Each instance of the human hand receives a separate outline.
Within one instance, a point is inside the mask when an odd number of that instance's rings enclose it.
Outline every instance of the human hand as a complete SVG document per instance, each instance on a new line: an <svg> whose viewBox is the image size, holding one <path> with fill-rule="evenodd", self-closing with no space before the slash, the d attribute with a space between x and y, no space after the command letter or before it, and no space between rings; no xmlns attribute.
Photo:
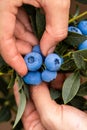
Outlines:
<svg viewBox="0 0 87 130"><path fill-rule="evenodd" d="M87 128L87 114L71 106L67 105L61 105L57 104L54 100L51 99L49 91L47 85L45 83L39 84L41 85L31 87L31 96L34 102L28 101L27 107L26 105L25 111L23 115L22 120L25 130L30 130L31 128L35 130L78 130L76 129L82 130L86 130ZM16 98L16 101L18 101L18 97L17 84L16 85L14 88L14 94Z"/></svg>
<svg viewBox="0 0 87 130"><path fill-rule="evenodd" d="M21 0L18 1L20 2L13 0L1 0L0 3L0 52L5 61L21 75L23 75L27 73L27 68L22 56L21 55L21 54L25 54L31 51L32 50L32 46L38 43L38 41L34 35L31 28L28 18L27 14L26 14L22 8L19 8L22 4Z"/></svg>
<svg viewBox="0 0 87 130"><path fill-rule="evenodd" d="M13 68L22 76L24 76L27 72L27 68L21 54L26 54L26 53L31 51L33 45L37 44L38 42L32 31L30 24L28 23L28 19L26 14L23 10L21 11L20 12L20 7L21 7L23 3L32 5L38 8L43 8L46 18L46 29L42 37L40 42L41 50L44 55L46 55L54 49L56 44L67 36L67 32L68 20L69 14L70 0L65 1L65 0L52 1L52 0L48 1L30 0L2 0L0 2L0 52L5 61Z"/></svg>

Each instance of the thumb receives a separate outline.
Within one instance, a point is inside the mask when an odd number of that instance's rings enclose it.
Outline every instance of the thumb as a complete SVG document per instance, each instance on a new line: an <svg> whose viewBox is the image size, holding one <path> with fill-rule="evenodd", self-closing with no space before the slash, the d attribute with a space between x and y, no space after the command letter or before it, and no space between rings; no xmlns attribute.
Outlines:
<svg viewBox="0 0 87 130"><path fill-rule="evenodd" d="M49 91L47 85L44 83L39 84L41 85L31 87L31 98L32 98L36 108L40 116L41 121L43 125L44 125L47 130L54 130L54 129L56 130L59 125L60 127L60 122L62 122L58 119L61 117L61 106L57 104L56 103L55 101L51 99ZM57 117L57 113L58 111L58 115Z"/></svg>
<svg viewBox="0 0 87 130"><path fill-rule="evenodd" d="M45 3L45 7L44 5L42 5L45 12L46 20L46 27L45 32L44 32L40 42L41 52L42 50L43 55L47 55L49 53L53 51L57 43L58 43L62 40L67 36L68 28L69 11L70 5L70 0L64 1L65 0L60 1L56 1L54 0L54 2L51 0L50 1L49 3L49 1Z"/></svg>
<svg viewBox="0 0 87 130"><path fill-rule="evenodd" d="M40 43L41 51L43 54L44 55L46 56L47 54L52 53L55 49L57 42L55 42L53 37L46 31L45 31L41 39Z"/></svg>

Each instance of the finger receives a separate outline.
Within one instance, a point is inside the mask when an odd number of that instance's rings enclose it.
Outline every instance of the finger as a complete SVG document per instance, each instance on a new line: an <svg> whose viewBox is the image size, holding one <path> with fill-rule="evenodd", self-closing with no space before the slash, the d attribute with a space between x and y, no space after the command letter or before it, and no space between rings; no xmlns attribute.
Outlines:
<svg viewBox="0 0 87 130"><path fill-rule="evenodd" d="M32 51L32 46L30 45L31 44L22 40L17 39L16 42L16 46L18 50L19 53L24 55Z"/></svg>
<svg viewBox="0 0 87 130"><path fill-rule="evenodd" d="M40 2L37 0L23 0L23 3L32 5L33 6L38 8L41 7Z"/></svg>
<svg viewBox="0 0 87 130"><path fill-rule="evenodd" d="M14 6L11 5L13 3L6 2L8 1L4 2L6 1L0 1L0 19L1 17L0 24L0 52L3 58L7 64L8 64L14 69L22 76L26 74L27 72L27 68L25 63L22 57L18 51L16 47L16 44L14 36L14 32L16 19L15 15L17 11L16 7L15 9ZM11 8L10 12L9 10L9 3Z"/></svg>
<svg viewBox="0 0 87 130"><path fill-rule="evenodd" d="M44 1L42 7L43 7L46 15L46 29L41 39L40 43L41 49L43 54L46 55L50 52L54 50L52 48L59 42L64 39L67 35L68 26L69 12L70 4L70 0L64 1L66 0L59 1L59 0L54 2L51 0L50 2L48 1L45 3Z"/></svg>
<svg viewBox="0 0 87 130"><path fill-rule="evenodd" d="M27 68L25 62L23 58L18 51L16 47L16 40L14 38L10 38L12 39L6 40L4 41L3 39L3 43L2 41L0 47L0 52L2 56L6 62L8 64L14 69L15 69L18 74L22 76L26 74L27 72Z"/></svg>
<svg viewBox="0 0 87 130"><path fill-rule="evenodd" d="M19 89L18 89L18 83L15 83L14 87L13 88L14 91L13 91L14 92L15 100L16 101L17 107L19 104L20 103ZM26 108L27 109L24 114L26 116L29 115L29 113L30 113L35 110L35 107L33 103L30 99L29 103L26 104L29 106ZM30 104L30 105L29 105ZM28 109L27 108L28 108Z"/></svg>
<svg viewBox="0 0 87 130"><path fill-rule="evenodd" d="M22 118L23 125L25 130L29 130L27 129L31 130L29 129L38 130L46 130L41 123L40 120L39 116L32 101L30 100L32 99L29 99L26 105ZM18 90L19 92L18 88L18 84L16 82L13 88L14 90L14 94L17 105L19 105L20 101L19 93Z"/></svg>
<svg viewBox="0 0 87 130"><path fill-rule="evenodd" d="M61 118L61 109L60 105L58 105L51 99L49 91L47 85L44 83L40 84L41 85L31 87L31 96L33 100L37 110L40 116L41 120L43 124L46 128L48 130L52 130L56 129L55 130L59 128L58 126L60 126ZM58 112L58 117L57 115ZM59 120L60 118L60 122Z"/></svg>
<svg viewBox="0 0 87 130"><path fill-rule="evenodd" d="M15 30L15 34L16 38L20 39L26 42L28 42L32 45L36 45L38 42L38 41L34 34L28 31L22 23L18 20L16 22Z"/></svg>
<svg viewBox="0 0 87 130"><path fill-rule="evenodd" d="M19 8L17 16L17 18L25 27L25 28L31 32L33 32L32 29L32 28L29 22L29 17L26 12L25 12L23 8Z"/></svg>

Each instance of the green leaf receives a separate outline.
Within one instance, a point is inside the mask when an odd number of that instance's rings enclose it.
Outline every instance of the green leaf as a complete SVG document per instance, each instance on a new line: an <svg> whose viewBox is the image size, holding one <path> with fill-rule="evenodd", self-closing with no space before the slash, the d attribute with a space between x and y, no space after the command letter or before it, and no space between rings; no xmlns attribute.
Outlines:
<svg viewBox="0 0 87 130"><path fill-rule="evenodd" d="M87 96L87 82L86 82L82 84L81 84L80 88L77 94L79 96Z"/></svg>
<svg viewBox="0 0 87 130"><path fill-rule="evenodd" d="M63 42L65 41L58 43L54 51L55 53L62 56L63 55L66 53L69 47L69 45L65 43Z"/></svg>
<svg viewBox="0 0 87 130"><path fill-rule="evenodd" d="M74 55L72 55L75 63L78 69L82 70L86 70L87 68L87 50L80 50L82 51L77 51L72 54Z"/></svg>
<svg viewBox="0 0 87 130"><path fill-rule="evenodd" d="M41 11L41 9L37 9L36 12L36 24L37 28L38 38L40 39L45 29L45 16Z"/></svg>
<svg viewBox="0 0 87 130"><path fill-rule="evenodd" d="M50 89L50 94L53 100L57 99L60 95L59 91L55 89L51 88Z"/></svg>
<svg viewBox="0 0 87 130"><path fill-rule="evenodd" d="M0 72L6 73L11 69L5 62L1 56L0 57Z"/></svg>
<svg viewBox="0 0 87 130"><path fill-rule="evenodd" d="M8 94L7 84L6 81L3 79L5 78L0 77L0 90L6 97Z"/></svg>
<svg viewBox="0 0 87 130"><path fill-rule="evenodd" d="M70 101L70 103L71 105L81 110L84 110L85 102L86 104L86 99L82 97L76 96ZM87 107L86 106L86 108L87 108Z"/></svg>
<svg viewBox="0 0 87 130"><path fill-rule="evenodd" d="M19 104L17 113L14 125L13 124L13 129L15 127L20 120L22 116L25 109L26 103L26 97L24 92L22 88L19 93L20 95L20 103Z"/></svg>
<svg viewBox="0 0 87 130"><path fill-rule="evenodd" d="M83 4L87 4L87 0L75 0Z"/></svg>
<svg viewBox="0 0 87 130"><path fill-rule="evenodd" d="M70 45L71 45L76 48L77 48L79 44L86 40L87 40L87 36L81 35L73 32L69 32L67 38L63 41L65 42Z"/></svg>
<svg viewBox="0 0 87 130"><path fill-rule="evenodd" d="M13 72L11 76L11 79L8 85L8 89L13 87L15 82L16 74L14 70L13 71Z"/></svg>
<svg viewBox="0 0 87 130"><path fill-rule="evenodd" d="M87 49L83 49L85 50L80 50L73 52L73 54L78 53L80 55L82 55L86 60L87 58Z"/></svg>
<svg viewBox="0 0 87 130"><path fill-rule="evenodd" d="M63 99L65 104L72 100L74 98L78 91L80 86L80 77L79 72L75 72L71 74L65 81L63 85L62 94Z"/></svg>
<svg viewBox="0 0 87 130"><path fill-rule="evenodd" d="M69 59L68 56L66 61L64 61L64 62L61 66L61 70L66 71L70 71L71 72L75 70L76 68L76 66L73 59Z"/></svg>
<svg viewBox="0 0 87 130"><path fill-rule="evenodd" d="M9 121L11 117L11 113L9 108L7 107L9 106L3 106L0 111L0 122L2 122Z"/></svg>
<svg viewBox="0 0 87 130"><path fill-rule="evenodd" d="M22 77L21 78L18 74L17 76L17 80L16 78L19 88L19 90L21 90L24 84Z"/></svg>

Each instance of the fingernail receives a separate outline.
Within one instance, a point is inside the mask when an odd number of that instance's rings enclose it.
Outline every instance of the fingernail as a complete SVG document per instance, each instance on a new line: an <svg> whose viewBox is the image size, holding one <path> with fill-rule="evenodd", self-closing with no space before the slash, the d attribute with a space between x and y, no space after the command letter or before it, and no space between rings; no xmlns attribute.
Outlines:
<svg viewBox="0 0 87 130"><path fill-rule="evenodd" d="M55 51L55 46L51 47L48 51L48 54L53 53L54 49Z"/></svg>

